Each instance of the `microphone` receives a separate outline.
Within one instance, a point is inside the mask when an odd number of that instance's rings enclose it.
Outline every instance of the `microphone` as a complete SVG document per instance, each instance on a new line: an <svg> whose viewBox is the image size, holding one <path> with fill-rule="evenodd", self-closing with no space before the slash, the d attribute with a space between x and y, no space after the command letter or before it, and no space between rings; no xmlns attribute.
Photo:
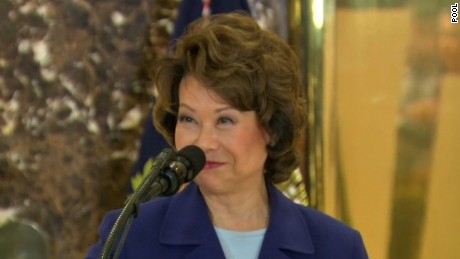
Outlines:
<svg viewBox="0 0 460 259"><path fill-rule="evenodd" d="M197 174L202 170L206 162L205 153L198 147L193 145L189 145L177 152L175 160L171 162L167 168L160 171L159 176L161 178L154 182L153 183L149 192L143 201L149 200L159 194L166 195L166 196L174 194L178 191L181 185L194 179Z"/></svg>
<svg viewBox="0 0 460 259"><path fill-rule="evenodd" d="M140 203L151 199L161 194L166 195L171 195L177 192L181 184L193 180L196 175L202 170L206 162L205 155L203 151L198 146L190 145L178 151L174 159L174 152L168 148L163 150L155 159L149 175L144 179L139 187L129 198L114 224L100 254L99 258L104 259L109 258L114 246L118 243L113 259L118 257L132 222L133 216L137 217L140 212ZM117 239L122 235L120 240Z"/></svg>

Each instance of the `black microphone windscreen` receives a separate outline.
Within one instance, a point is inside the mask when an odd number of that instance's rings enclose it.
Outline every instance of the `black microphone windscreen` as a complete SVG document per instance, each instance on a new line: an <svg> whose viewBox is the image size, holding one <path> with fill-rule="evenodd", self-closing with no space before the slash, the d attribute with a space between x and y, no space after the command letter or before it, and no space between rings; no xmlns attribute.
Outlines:
<svg viewBox="0 0 460 259"><path fill-rule="evenodd" d="M183 148L179 151L177 153L178 156L182 156L190 162L192 166L193 174L196 175L202 170L206 162L206 158L204 152L198 147L194 145L190 145Z"/></svg>

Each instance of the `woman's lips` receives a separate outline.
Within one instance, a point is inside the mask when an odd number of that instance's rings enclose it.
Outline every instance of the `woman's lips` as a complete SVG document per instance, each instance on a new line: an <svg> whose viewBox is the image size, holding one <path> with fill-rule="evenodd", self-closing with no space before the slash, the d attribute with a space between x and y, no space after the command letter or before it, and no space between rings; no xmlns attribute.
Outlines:
<svg viewBox="0 0 460 259"><path fill-rule="evenodd" d="M207 161L204 167L204 170L208 170L217 168L225 164L221 162L209 161Z"/></svg>

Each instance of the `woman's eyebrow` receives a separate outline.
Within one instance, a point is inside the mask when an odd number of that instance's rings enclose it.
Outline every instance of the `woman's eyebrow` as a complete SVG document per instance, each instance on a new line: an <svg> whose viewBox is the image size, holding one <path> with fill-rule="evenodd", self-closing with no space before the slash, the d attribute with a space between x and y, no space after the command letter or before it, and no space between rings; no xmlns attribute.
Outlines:
<svg viewBox="0 0 460 259"><path fill-rule="evenodd" d="M227 106L226 106L215 109L214 113L218 113L228 110L236 110L235 108L229 105ZM179 106L180 107L187 109L193 112L197 111L189 105L185 103L180 103Z"/></svg>
<svg viewBox="0 0 460 259"><path fill-rule="evenodd" d="M194 109L190 106L184 103L180 103L179 106L179 108L185 108L193 112L196 110Z"/></svg>

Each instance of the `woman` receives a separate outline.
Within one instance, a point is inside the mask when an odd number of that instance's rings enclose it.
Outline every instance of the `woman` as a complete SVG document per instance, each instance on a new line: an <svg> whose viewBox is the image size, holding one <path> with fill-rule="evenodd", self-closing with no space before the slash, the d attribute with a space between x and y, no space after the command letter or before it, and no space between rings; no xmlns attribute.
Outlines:
<svg viewBox="0 0 460 259"><path fill-rule="evenodd" d="M194 22L186 33L177 43L175 52L171 57L160 62L153 72L159 97L155 107L155 125L171 144L178 150L188 145L197 145L205 152L207 163L192 183L177 195L157 199L143 204L140 216L134 220L120 258L368 258L360 234L336 220L312 209L294 203L275 188L274 184L285 181L299 164L297 142L306 122L306 105L301 86L301 76L296 56L286 43L274 34L260 29L256 22L245 14L234 13L211 16ZM117 216L117 211L106 215L100 230L101 241L90 249L88 258L96 258Z"/></svg>

